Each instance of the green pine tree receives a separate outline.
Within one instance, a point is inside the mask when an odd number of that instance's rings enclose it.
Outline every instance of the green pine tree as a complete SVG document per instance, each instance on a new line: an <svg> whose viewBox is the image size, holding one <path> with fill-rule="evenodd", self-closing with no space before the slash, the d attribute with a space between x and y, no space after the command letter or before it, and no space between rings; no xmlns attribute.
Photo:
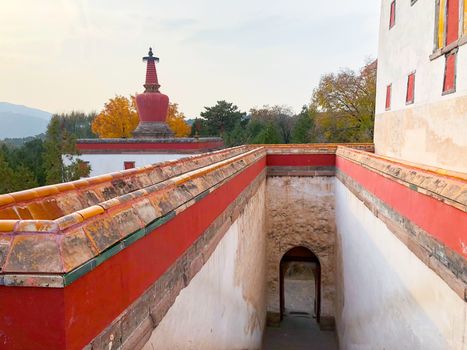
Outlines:
<svg viewBox="0 0 467 350"><path fill-rule="evenodd" d="M227 133L224 139L225 139L225 143L227 147L232 147L242 145L246 143L247 143L247 132L245 128L239 120L231 132Z"/></svg>
<svg viewBox="0 0 467 350"><path fill-rule="evenodd" d="M75 157L79 154L76 148L76 141L73 135L69 134L65 129L62 132L59 118L53 116L48 126L46 137L44 144L45 152L43 158L46 175L46 184L53 184L75 180L81 177L89 175L90 168L83 162ZM67 165L64 164L63 156L68 160Z"/></svg>
<svg viewBox="0 0 467 350"><path fill-rule="evenodd" d="M260 144L278 144L282 143L282 140L277 125L272 122L268 122L259 134L258 134L253 143Z"/></svg>
<svg viewBox="0 0 467 350"><path fill-rule="evenodd" d="M45 152L43 157L44 163L43 165L45 170L46 176L46 184L54 184L59 183L63 181L63 170L62 147L61 148L62 142L60 128L60 123L58 118L53 117L50 121L47 130L45 142L44 141Z"/></svg>
<svg viewBox="0 0 467 350"><path fill-rule="evenodd" d="M211 136L222 136L226 133L231 132L235 128L236 124L240 122L244 119L246 114L240 111L237 106L232 103L227 102L223 100L224 101L218 101L216 105L211 107L204 107L205 111L201 112L200 115L204 118L203 125L203 129Z"/></svg>
<svg viewBox="0 0 467 350"><path fill-rule="evenodd" d="M18 191L33 188L38 186L36 179L33 172L27 167L21 164L20 166L13 170L12 185L13 183L13 191Z"/></svg>
<svg viewBox="0 0 467 350"><path fill-rule="evenodd" d="M311 113L307 106L303 106L301 113L297 117L297 119L292 131L292 143L297 143L302 144L311 142L311 133L314 127L314 124Z"/></svg>
<svg viewBox="0 0 467 350"><path fill-rule="evenodd" d="M14 191L13 176L13 172L5 158L4 151L4 150L0 148L0 193L6 193Z"/></svg>

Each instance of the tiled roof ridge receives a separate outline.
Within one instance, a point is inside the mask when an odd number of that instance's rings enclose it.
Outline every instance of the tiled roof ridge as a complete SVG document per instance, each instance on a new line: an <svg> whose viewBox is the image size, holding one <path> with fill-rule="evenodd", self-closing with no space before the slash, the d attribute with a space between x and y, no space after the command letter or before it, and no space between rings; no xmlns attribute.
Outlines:
<svg viewBox="0 0 467 350"><path fill-rule="evenodd" d="M373 158L390 163L397 164L404 166L404 167L413 169L417 171L426 172L437 176L450 178L453 180L467 183L467 173L459 172L439 167L436 167L408 161L373 153L370 156ZM337 149L344 150L349 149L353 152L365 155L369 155L368 153L363 150L353 147L346 145L338 145ZM340 152L336 154L342 154L343 151L338 151Z"/></svg>
<svg viewBox="0 0 467 350"><path fill-rule="evenodd" d="M442 201L467 213L467 174L447 170L404 161L384 156L369 153L343 146L339 146L336 153L338 156L358 164L375 172L383 176L390 178L395 181L418 192L428 195Z"/></svg>
<svg viewBox="0 0 467 350"><path fill-rule="evenodd" d="M222 141L222 138L218 137L211 137L189 138L183 138L169 137L167 138L102 138L98 139L94 138L85 138L76 140L79 143L94 144L98 144L117 143L152 143L150 142L157 143L184 143L203 142Z"/></svg>
<svg viewBox="0 0 467 350"><path fill-rule="evenodd" d="M130 169L60 184L45 186L7 194L0 195L0 220L5 219L54 219L88 207L97 204L102 200L106 200L121 194L131 193L139 189L164 180L171 176L202 167L210 163L239 154L249 149L246 145L188 157L172 161L167 161L138 168ZM64 200L60 203L57 197L70 194L69 202L73 199L74 203L67 205ZM111 188L102 188L102 195L93 190L108 183ZM136 187L123 182L133 179L137 182ZM71 193L84 194L81 197ZM37 211L37 215L30 214Z"/></svg>
<svg viewBox="0 0 467 350"><path fill-rule="evenodd" d="M120 242L142 230L147 233L166 220L182 211L219 186L228 179L265 156L264 148L258 147L208 165L167 179L159 183L111 199L53 220L0 220L0 259L1 273L6 274L65 274L77 268L89 260L104 253L115 245L124 248Z"/></svg>
<svg viewBox="0 0 467 350"><path fill-rule="evenodd" d="M332 153L336 153L337 149L343 145L342 143L316 143L314 144L291 144L269 145L260 145L267 148L268 154L283 153ZM344 145L354 149L356 149L371 153L374 152L374 143L349 143Z"/></svg>

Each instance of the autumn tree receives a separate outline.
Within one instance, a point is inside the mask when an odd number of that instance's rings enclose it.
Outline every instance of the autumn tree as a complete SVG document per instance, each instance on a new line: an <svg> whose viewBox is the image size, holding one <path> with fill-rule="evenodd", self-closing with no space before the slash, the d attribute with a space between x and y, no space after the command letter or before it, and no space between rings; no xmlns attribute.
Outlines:
<svg viewBox="0 0 467 350"><path fill-rule="evenodd" d="M372 142L373 138L374 117L375 111L376 81L376 72L377 64L375 60L374 62L366 64L358 73L348 69L342 70L336 74L332 73L323 75L317 88L313 91L312 106L320 113L320 117L316 121L316 127L321 135L317 135L318 138L323 137L323 134L327 134L326 141L335 142Z"/></svg>
<svg viewBox="0 0 467 350"><path fill-rule="evenodd" d="M178 110L178 103L170 103L169 106L167 119L167 123L170 128L174 133L176 137L187 137L191 132L191 126L186 123L185 119L185 115Z"/></svg>
<svg viewBox="0 0 467 350"><path fill-rule="evenodd" d="M132 137L132 133L139 123L139 120L136 108L135 98L131 95L130 99L120 95L118 95L111 99L105 104L104 108L95 118L92 123L92 131L100 137L98 138L127 138Z"/></svg>

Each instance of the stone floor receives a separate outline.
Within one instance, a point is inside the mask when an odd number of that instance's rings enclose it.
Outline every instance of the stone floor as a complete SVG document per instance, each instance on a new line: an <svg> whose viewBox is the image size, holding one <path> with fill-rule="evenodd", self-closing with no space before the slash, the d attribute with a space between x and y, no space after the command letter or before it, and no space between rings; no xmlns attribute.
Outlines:
<svg viewBox="0 0 467 350"><path fill-rule="evenodd" d="M263 350L337 350L338 348L335 332L325 331L321 331L317 323L310 315L304 314L298 314L293 313L285 315L280 327L267 327L263 339Z"/></svg>

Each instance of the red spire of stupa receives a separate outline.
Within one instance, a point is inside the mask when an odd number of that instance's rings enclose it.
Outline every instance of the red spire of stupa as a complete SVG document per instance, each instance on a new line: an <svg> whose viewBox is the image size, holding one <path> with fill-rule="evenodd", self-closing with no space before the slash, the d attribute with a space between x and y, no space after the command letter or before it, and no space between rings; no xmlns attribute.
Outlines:
<svg viewBox="0 0 467 350"><path fill-rule="evenodd" d="M154 57L152 50L150 46L148 56L144 57L143 56L143 61L147 61L146 81L144 85L145 89L145 92L159 92L159 90L160 84L159 86L155 63L160 61L158 57Z"/></svg>

